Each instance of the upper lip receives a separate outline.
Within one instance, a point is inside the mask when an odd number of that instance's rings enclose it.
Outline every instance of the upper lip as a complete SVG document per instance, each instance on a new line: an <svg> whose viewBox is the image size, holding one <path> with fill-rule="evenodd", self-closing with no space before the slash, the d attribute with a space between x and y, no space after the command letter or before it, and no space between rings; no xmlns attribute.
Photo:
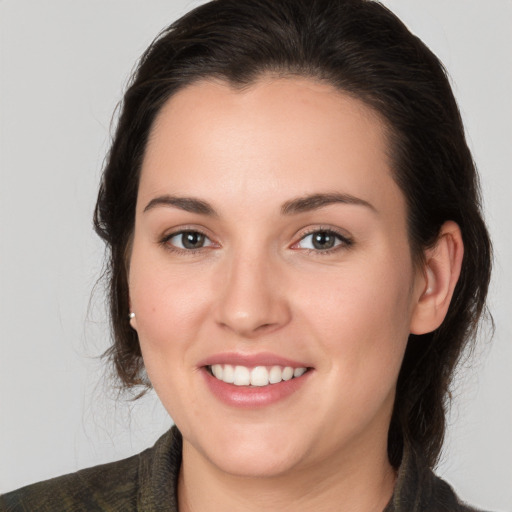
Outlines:
<svg viewBox="0 0 512 512"><path fill-rule="evenodd" d="M198 367L211 366L215 364L228 364L236 366L256 367L257 366L277 366L299 368L308 368L312 366L303 361L301 362L277 355L269 352L265 352L250 354L246 354L234 352L226 352L212 355L199 362Z"/></svg>

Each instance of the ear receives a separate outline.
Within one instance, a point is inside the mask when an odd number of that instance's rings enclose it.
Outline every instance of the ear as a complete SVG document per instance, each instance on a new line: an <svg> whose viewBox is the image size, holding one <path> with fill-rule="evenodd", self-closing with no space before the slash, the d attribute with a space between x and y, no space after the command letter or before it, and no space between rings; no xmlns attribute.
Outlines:
<svg viewBox="0 0 512 512"><path fill-rule="evenodd" d="M447 313L454 290L460 274L464 250L461 232L459 227L454 221L447 221L442 225L436 245L432 248L425 251L425 264L418 282L417 296L411 320L410 333L415 334L423 334L431 332L439 327L443 321Z"/></svg>

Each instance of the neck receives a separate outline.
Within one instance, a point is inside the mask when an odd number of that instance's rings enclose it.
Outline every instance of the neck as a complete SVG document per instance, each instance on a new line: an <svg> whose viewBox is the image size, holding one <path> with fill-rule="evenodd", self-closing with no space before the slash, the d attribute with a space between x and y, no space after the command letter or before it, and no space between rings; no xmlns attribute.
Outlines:
<svg viewBox="0 0 512 512"><path fill-rule="evenodd" d="M184 440L183 451L183 460L178 486L179 512L214 512L220 510L243 510L247 512L270 510L282 512L298 512L314 510L318 512L337 510L348 512L381 512L390 500L396 479L396 475L388 460L386 450L376 450L366 446L364 450L353 453L334 454L329 460L323 460L321 464L311 465L269 477L243 477L226 473L212 464Z"/></svg>

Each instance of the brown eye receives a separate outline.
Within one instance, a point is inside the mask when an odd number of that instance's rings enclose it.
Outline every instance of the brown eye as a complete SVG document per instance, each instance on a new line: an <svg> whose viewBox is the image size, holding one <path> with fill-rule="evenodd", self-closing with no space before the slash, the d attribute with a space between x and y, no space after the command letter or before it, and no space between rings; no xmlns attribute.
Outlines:
<svg viewBox="0 0 512 512"><path fill-rule="evenodd" d="M327 230L318 230L307 235L302 238L297 245L297 248L320 251L327 251L341 245L347 246L351 244L350 240L333 231Z"/></svg>
<svg viewBox="0 0 512 512"><path fill-rule="evenodd" d="M336 243L336 236L331 233L323 231L324 232L319 232L312 234L312 244L314 248L320 250L329 249L334 247Z"/></svg>
<svg viewBox="0 0 512 512"><path fill-rule="evenodd" d="M203 234L197 231L182 231L174 234L167 239L167 242L175 247L180 249L189 250L200 249L204 247L211 246L212 242Z"/></svg>

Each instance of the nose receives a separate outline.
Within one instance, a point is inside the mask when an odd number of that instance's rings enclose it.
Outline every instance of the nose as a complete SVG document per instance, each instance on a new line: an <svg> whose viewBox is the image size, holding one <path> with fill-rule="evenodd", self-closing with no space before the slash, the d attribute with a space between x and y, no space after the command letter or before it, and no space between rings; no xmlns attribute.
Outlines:
<svg viewBox="0 0 512 512"><path fill-rule="evenodd" d="M219 299L216 314L216 320L218 324L243 338L250 339L278 330L287 324L291 318L291 312L283 283L283 274L279 267L279 262L272 261L270 257L262 255L233 256L230 262L225 262L225 268L220 277L221 282Z"/></svg>

